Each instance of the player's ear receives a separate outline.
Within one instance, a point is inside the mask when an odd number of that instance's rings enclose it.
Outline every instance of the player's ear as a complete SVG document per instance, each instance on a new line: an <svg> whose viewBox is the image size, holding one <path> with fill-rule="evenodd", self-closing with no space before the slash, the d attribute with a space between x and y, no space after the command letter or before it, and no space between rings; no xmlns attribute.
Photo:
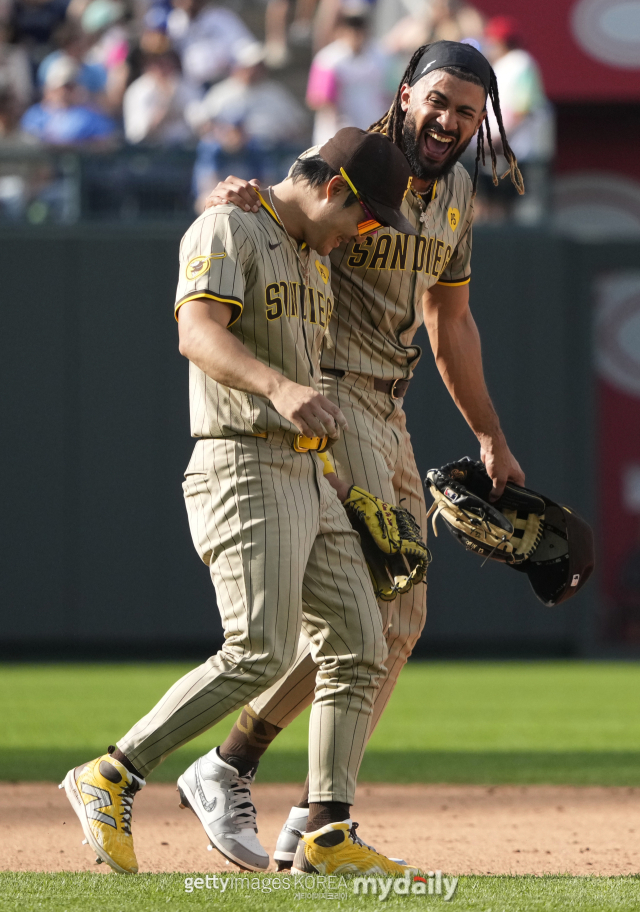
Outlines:
<svg viewBox="0 0 640 912"><path fill-rule="evenodd" d="M330 179L326 185L326 200L329 202L334 202L339 195L344 195L349 189L347 182L340 175L336 175Z"/></svg>
<svg viewBox="0 0 640 912"><path fill-rule="evenodd" d="M410 106L412 91L411 87L407 84L403 84L401 91L401 104L402 110L406 113Z"/></svg>

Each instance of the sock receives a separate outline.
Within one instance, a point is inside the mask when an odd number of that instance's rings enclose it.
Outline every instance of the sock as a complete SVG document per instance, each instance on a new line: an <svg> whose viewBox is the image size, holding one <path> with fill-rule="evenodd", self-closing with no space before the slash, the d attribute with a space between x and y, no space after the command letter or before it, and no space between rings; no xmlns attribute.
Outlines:
<svg viewBox="0 0 640 912"><path fill-rule="evenodd" d="M258 764L259 760L272 742L282 729L258 717L256 713L249 707L245 706L226 739L219 748L219 755L223 760L236 768L241 775L245 775Z"/></svg>
<svg viewBox="0 0 640 912"><path fill-rule="evenodd" d="M121 763L128 771L141 779L145 778L133 765L128 759L119 749L112 745L108 747L108 754Z"/></svg>
<svg viewBox="0 0 640 912"><path fill-rule="evenodd" d="M308 833L312 832L332 823L342 822L349 819L350 815L350 805L346 803L338 802L309 803L309 816L306 831Z"/></svg>
<svg viewBox="0 0 640 912"><path fill-rule="evenodd" d="M221 749L218 749L218 754L224 762L235 768L240 776L243 777L255 771L258 765L258 761L245 760L244 758L231 755L222 755Z"/></svg>
<svg viewBox="0 0 640 912"><path fill-rule="evenodd" d="M301 800L297 802L297 807L302 808L309 808L309 775L307 775L304 786Z"/></svg>

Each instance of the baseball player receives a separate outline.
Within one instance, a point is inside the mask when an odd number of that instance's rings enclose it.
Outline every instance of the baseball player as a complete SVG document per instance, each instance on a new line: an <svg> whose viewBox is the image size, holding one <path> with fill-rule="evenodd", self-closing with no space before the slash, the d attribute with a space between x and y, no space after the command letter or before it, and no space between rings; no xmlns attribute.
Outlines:
<svg viewBox="0 0 640 912"><path fill-rule="evenodd" d="M359 840L349 816L358 769L367 739L375 690L384 674L385 644L380 615L358 540L316 454L347 425L341 410L316 388L321 344L334 306L327 253L381 223L411 235L415 230L399 210L410 176L408 163L398 148L385 137L350 128L340 132L290 178L262 194L257 217L228 204L207 211L195 221L182 240L176 308L182 353L190 360L190 405L192 433L198 440L185 475L184 490L192 538L202 560L210 566L226 640L218 653L179 680L141 720L103 756L68 772L63 785L97 858L123 874L138 871L131 832L132 801L148 775L171 753L274 684L293 664L302 629L317 673L309 739L310 770L309 815L297 870L322 873L349 872L401 874L414 870L387 859ZM245 869L263 871L270 859L259 841L250 787L256 767L220 746L195 762L177 781L182 803L195 811L215 849Z"/></svg>
<svg viewBox="0 0 640 912"><path fill-rule="evenodd" d="M478 332L468 305L474 192L480 159L484 160L484 137L487 97L491 99L513 183L521 193L525 188L503 127L495 74L485 57L471 45L442 41L419 48L409 63L389 112L369 129L387 134L406 155L412 168L412 187L401 209L416 231L415 238L389 227L341 246L331 254L335 311L321 354L321 390L344 413L349 426L330 454L338 474L327 475L343 500L350 484L360 485L384 500L407 507L426 534L424 493L406 426L403 398L422 352L412 339L424 321L439 371L458 408L478 438L482 459L493 482L493 498L500 495L508 478L522 485L525 477L507 445L484 380ZM245 708L227 740L237 754L257 761L269 743L313 698L315 669L304 638L290 673ZM379 601L388 648L387 675L375 697L372 731L388 701L400 673L422 631L426 617L426 589L415 587L392 602ZM275 856L281 869L291 865L308 810L307 788L281 832ZM248 211L257 211L259 204L252 184L230 177L211 193L210 202L229 201ZM458 160L477 131L476 173L473 182ZM497 184L496 160L487 123L486 128L494 179Z"/></svg>

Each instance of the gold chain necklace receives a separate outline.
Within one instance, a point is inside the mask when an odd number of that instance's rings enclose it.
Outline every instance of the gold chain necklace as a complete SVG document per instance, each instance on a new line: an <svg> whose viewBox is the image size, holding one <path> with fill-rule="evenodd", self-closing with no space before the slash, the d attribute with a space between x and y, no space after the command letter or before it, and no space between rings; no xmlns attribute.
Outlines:
<svg viewBox="0 0 640 912"><path fill-rule="evenodd" d="M309 284L310 253L308 252L305 264L299 254L296 244L289 234L281 218L278 213L273 200L272 192L272 188L268 186L267 191L269 195L270 204L290 243L299 262L305 286Z"/></svg>

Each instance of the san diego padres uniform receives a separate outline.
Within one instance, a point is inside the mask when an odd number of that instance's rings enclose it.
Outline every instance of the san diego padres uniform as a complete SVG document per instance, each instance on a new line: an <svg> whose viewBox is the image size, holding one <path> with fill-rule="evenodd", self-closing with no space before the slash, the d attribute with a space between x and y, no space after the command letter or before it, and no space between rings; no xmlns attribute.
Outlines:
<svg viewBox="0 0 640 912"><path fill-rule="evenodd" d="M342 409L349 426L330 453L339 477L412 512L426 536L426 511L423 486L415 462L401 397L392 399L391 382L410 379L422 353L412 339L423 320L422 295L435 284L455 286L469 283L473 210L470 179L463 166L457 163L450 173L437 181L427 205L409 191L400 211L419 232L415 238L387 228L335 250L331 256L335 309L321 356L322 372L320 390ZM379 602L388 649L387 674L376 695L371 731L375 726L393 690L395 683L423 628L426 617L426 587L418 586L391 602ZM256 714L275 725L284 726L311 702L316 671L309 657L309 646L302 638L294 666L284 679L250 703Z"/></svg>
<svg viewBox="0 0 640 912"><path fill-rule="evenodd" d="M353 803L356 775L368 735L373 701L386 654L381 618L358 540L334 491L324 478L320 458L302 447L318 447L319 440L308 441L262 397L223 387L190 363L190 405L192 434L199 438L185 474L184 491L192 537L199 555L210 568L225 632L225 643L218 653L178 681L159 702L117 745L144 777L166 756L262 692L285 674L295 659L302 630L317 680L310 730L311 800ZM182 241L176 310L190 300L202 298L228 303L233 310L228 329L256 358L301 385L312 386L318 383L320 350L334 308L329 260L306 250L310 269L306 280L298 258L274 212L265 203L257 216L229 205L209 209L194 222Z"/></svg>

